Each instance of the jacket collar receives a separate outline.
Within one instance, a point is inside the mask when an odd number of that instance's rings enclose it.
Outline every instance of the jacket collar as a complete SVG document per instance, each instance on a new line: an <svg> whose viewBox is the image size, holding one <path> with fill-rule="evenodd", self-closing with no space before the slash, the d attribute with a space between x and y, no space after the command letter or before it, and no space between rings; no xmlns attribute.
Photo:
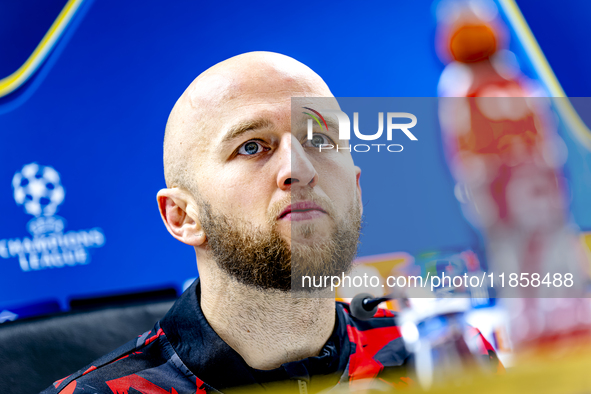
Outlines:
<svg viewBox="0 0 591 394"><path fill-rule="evenodd" d="M227 388L248 385L263 384L276 381L293 380L305 380L309 385L312 377L322 375L334 375L335 385L348 364L351 348L347 332L347 315L342 304L337 303L335 325L334 331L318 356L284 364L273 370L256 370L247 365L240 355L219 337L206 320L200 306L200 282L198 278L181 296L162 320L160 324L167 338L184 364L200 379L211 387L220 390Z"/></svg>

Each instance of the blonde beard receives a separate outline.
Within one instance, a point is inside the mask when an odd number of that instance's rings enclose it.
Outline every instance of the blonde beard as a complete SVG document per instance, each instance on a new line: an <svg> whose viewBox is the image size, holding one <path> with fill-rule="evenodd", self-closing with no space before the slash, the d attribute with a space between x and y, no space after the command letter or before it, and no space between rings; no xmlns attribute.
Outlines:
<svg viewBox="0 0 591 394"><path fill-rule="evenodd" d="M336 222L331 236L327 241L303 245L298 243L290 245L279 233L276 228L278 212L290 202L278 202L271 210L268 220L270 230L263 230L244 220L213 212L211 205L198 195L194 195L201 209L200 221L207 237L208 251L221 269L241 283L261 289L274 289L286 292L292 290L312 290L301 288L301 277L306 276L338 276L349 271L359 243L361 220L358 199L351 204L346 217L338 217L332 203L326 199L308 195L307 199L317 201ZM315 233L315 225L305 225L298 228L299 235L306 239L312 238Z"/></svg>

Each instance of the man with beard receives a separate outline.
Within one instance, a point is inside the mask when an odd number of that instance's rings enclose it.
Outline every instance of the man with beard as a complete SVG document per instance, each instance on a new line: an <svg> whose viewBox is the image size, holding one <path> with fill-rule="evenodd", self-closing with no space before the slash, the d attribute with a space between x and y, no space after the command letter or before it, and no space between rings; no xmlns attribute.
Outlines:
<svg viewBox="0 0 591 394"><path fill-rule="evenodd" d="M152 330L49 388L46 393L200 393L230 390L237 387L267 388L279 383L287 392L316 392L335 385L347 386L350 380L378 377L388 366L398 373L391 384L406 384L404 365L408 356L392 313L381 311L370 321L352 319L347 305L313 292L299 298L290 292L300 275L337 275L348 270L356 252L362 210L359 171L346 149L319 152L318 144L335 142L344 147L349 141L338 141L338 128L331 127L308 140L305 115L292 120L291 97L300 97L311 106L317 97L333 97L325 82L306 66L287 56L259 51L237 56L218 64L201 74L180 97L169 116L164 141L164 166L167 188L160 191L157 197L162 218L171 236L195 248L200 277Z"/></svg>

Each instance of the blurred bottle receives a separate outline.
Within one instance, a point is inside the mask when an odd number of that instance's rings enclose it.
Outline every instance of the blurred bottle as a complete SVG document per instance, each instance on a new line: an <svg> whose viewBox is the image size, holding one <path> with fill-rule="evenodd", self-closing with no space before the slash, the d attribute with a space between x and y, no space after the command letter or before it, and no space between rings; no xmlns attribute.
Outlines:
<svg viewBox="0 0 591 394"><path fill-rule="evenodd" d="M447 161L456 182L455 193L466 217L483 235L487 252L489 271L495 274L494 286L498 297L519 299L508 302L512 340L517 347L543 343L557 335L567 338L587 332L591 318L588 300L572 298L585 296L589 280L588 263L582 249L576 227L571 223L567 185L562 169L567 157L566 146L556 132L556 123L550 104L539 85L522 74L515 55L507 50L508 34L498 15L495 3L487 0L443 0L437 4L437 31L436 46L438 54L446 66L440 78L438 92L440 98L439 115ZM573 282L563 283L568 276Z"/></svg>

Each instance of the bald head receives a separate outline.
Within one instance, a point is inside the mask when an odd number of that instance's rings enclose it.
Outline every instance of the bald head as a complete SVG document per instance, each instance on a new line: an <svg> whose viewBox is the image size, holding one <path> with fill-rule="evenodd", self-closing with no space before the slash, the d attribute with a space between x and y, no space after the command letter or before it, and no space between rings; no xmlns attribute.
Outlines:
<svg viewBox="0 0 591 394"><path fill-rule="evenodd" d="M275 53L255 52L234 57L212 67L195 79L178 100L169 117L164 144L164 163L167 188L159 191L157 199L163 221L172 235L182 242L194 246L203 283L216 282L207 272L216 272L220 269L227 275L249 286L286 291L290 287L292 253L297 266L329 267L338 262L351 263L359 235L359 220L362 210L359 180L360 169L354 165L349 149L318 151L318 140L331 142L338 139L338 127L321 127L309 138L309 120L302 108L322 106L323 110L339 109L338 103L322 79L308 67L289 57ZM291 209L294 202L310 209ZM218 283L227 287L228 283L221 275Z"/></svg>
<svg viewBox="0 0 591 394"><path fill-rule="evenodd" d="M258 101L276 101L281 97L329 97L333 95L324 81L310 68L294 59L284 55L268 52L252 52L233 57L215 65L204 72L193 81L177 101L169 117L166 127L164 143L164 169L167 188L180 187L195 192L197 184L195 174L200 171L200 158L213 152L214 147L221 142L221 136L226 126L225 120L229 111L235 111Z"/></svg>

